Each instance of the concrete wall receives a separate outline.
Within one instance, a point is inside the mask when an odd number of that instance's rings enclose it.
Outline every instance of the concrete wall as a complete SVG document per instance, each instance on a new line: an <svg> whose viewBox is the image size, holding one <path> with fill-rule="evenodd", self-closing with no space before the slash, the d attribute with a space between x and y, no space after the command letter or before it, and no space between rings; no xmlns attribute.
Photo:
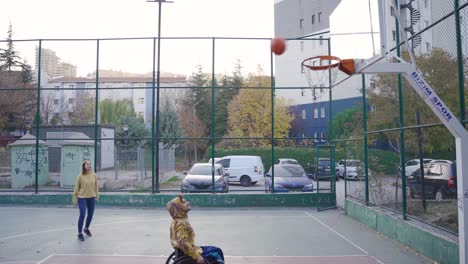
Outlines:
<svg viewBox="0 0 468 264"><path fill-rule="evenodd" d="M270 206L274 207L278 206L287 207L316 207L318 194L314 193L309 194L307 193L294 193L289 194L188 194L184 195L191 203L194 207L236 207L259 206ZM108 206L127 206L150 207L164 207L168 201L176 196L176 194L107 194L103 193L100 197L99 205ZM39 194L19 193L17 194L0 194L0 204L17 205L72 205L72 194ZM320 194L321 207L332 206L335 202L335 194Z"/></svg>
<svg viewBox="0 0 468 264"><path fill-rule="evenodd" d="M411 221L404 221L400 218L382 212L347 199L345 202L345 207L347 215L363 223L381 233L414 249L424 255L440 263L459 263L458 243L444 239L436 234L425 230L411 223Z"/></svg>

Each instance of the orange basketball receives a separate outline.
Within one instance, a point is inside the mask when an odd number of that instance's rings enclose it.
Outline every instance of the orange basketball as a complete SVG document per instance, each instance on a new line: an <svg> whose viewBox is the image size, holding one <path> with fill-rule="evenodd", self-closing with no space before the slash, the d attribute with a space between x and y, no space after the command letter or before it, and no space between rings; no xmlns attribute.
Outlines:
<svg viewBox="0 0 468 264"><path fill-rule="evenodd" d="M271 41L271 50L274 54L279 55L283 54L285 52L286 48L286 42L284 38L273 38Z"/></svg>

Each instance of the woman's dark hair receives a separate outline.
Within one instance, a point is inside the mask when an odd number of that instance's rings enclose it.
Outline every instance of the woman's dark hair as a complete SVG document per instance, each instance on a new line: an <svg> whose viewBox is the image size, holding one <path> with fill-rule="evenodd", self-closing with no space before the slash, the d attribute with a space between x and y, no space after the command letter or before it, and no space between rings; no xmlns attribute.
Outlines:
<svg viewBox="0 0 468 264"><path fill-rule="evenodd" d="M82 163L82 169L81 174L86 174L87 172L86 167L85 169L85 164L88 162L90 162L90 160L83 160Z"/></svg>

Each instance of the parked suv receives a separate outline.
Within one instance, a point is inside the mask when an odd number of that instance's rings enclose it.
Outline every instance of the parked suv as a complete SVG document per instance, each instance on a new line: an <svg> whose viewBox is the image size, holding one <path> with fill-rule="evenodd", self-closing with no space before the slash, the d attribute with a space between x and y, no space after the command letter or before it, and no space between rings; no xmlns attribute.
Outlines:
<svg viewBox="0 0 468 264"><path fill-rule="evenodd" d="M437 161L434 161L427 163L427 168L424 168L424 184L425 196L430 199L441 200L449 198L456 198L457 194L457 187L456 162L444 161L443 162ZM415 195L422 196L422 179L420 170L417 170L414 174L413 172L414 177L408 179L408 195L413 199Z"/></svg>
<svg viewBox="0 0 468 264"><path fill-rule="evenodd" d="M336 169L335 167L332 171L331 166L331 159L329 158L319 157L318 159L318 163L316 166L311 164L308 164L308 172L312 172L314 180L322 180L320 179L327 180L331 180L331 176L335 176L336 177L336 181L339 181L339 174L337 174Z"/></svg>
<svg viewBox="0 0 468 264"><path fill-rule="evenodd" d="M260 180L264 180L264 167L260 156L227 156L222 158L215 163L223 165L225 172L229 174L229 182L238 182L245 187L250 186L256 184Z"/></svg>

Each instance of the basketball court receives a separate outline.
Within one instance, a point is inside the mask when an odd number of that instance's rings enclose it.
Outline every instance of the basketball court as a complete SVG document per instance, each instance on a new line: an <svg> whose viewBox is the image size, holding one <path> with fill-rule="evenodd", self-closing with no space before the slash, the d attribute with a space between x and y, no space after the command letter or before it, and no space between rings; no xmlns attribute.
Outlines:
<svg viewBox="0 0 468 264"><path fill-rule="evenodd" d="M191 223L196 233L196 240L199 245L217 245L223 249L228 263L385 263L428 263L431 262L402 245L377 233L345 215L342 210L332 210L317 212L315 208L278 208L210 209L194 207L189 215ZM0 263L41 263L45 264L60 263L165 263L167 257L172 251L169 239L169 229L171 218L165 209L145 209L104 207L97 207L91 229L94 236L82 242L76 238L78 210L73 207L62 208L52 207L33 208L27 207L1 207L2 215L7 216L0 219Z"/></svg>

